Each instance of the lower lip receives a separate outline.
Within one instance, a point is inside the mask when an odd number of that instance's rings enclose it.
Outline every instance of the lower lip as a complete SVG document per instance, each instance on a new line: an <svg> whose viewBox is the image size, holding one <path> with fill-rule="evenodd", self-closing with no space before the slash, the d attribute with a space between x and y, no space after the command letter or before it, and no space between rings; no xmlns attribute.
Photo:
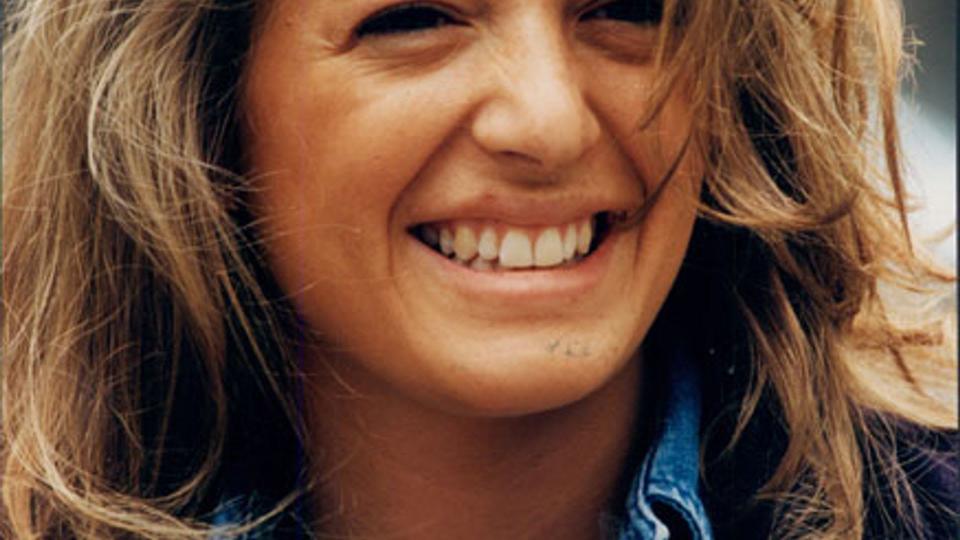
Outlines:
<svg viewBox="0 0 960 540"><path fill-rule="evenodd" d="M574 265L534 269L499 271L477 271L445 257L411 236L407 236L414 245L413 253L416 262L427 270L427 277L473 301L498 302L544 302L569 301L571 297L587 293L598 285L609 270L616 244L624 238L624 233L611 232L594 252Z"/></svg>

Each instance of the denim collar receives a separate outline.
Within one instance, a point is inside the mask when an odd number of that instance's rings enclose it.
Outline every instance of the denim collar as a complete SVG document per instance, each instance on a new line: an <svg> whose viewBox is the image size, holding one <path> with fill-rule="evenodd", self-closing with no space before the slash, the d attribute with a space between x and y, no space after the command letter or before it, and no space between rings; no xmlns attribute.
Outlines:
<svg viewBox="0 0 960 540"><path fill-rule="evenodd" d="M668 372L667 397L656 435L633 478L626 502L625 518L620 525L617 540L712 540L713 536L708 518L699 495L699 426L701 411L700 372L692 357L680 349L673 355ZM254 514L254 497L236 497L222 505L210 524L223 526L239 523ZM246 539L265 539L274 537L272 524L268 524L249 534L240 537ZM304 529L308 528L303 521L298 520ZM224 537L213 534L213 540Z"/></svg>
<svg viewBox="0 0 960 540"><path fill-rule="evenodd" d="M626 519L620 529L619 540L657 540L676 539L712 540L713 536L708 518L699 494L699 427L701 411L700 372L693 358L681 349L673 356L668 372L666 408L660 422L659 431L634 478L627 498Z"/></svg>

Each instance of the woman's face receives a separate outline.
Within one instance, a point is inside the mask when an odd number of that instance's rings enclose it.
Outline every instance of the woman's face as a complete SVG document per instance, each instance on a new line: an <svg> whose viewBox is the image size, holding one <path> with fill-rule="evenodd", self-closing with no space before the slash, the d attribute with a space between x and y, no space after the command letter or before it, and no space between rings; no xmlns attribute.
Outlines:
<svg viewBox="0 0 960 540"><path fill-rule="evenodd" d="M686 139L691 115L680 92L674 92L656 122L641 131L639 124L657 78L653 65L658 13L637 1L503 0L448 0L413 4L388 0L276 0L262 17L247 68L242 104L247 118L246 146L257 185L252 201L276 278L323 347L323 360L430 406L474 415L512 415L540 411L571 403L604 386L631 361L675 278L691 233L700 178L697 165L689 156L639 226L622 230L607 227L616 215L636 209L650 197Z"/></svg>

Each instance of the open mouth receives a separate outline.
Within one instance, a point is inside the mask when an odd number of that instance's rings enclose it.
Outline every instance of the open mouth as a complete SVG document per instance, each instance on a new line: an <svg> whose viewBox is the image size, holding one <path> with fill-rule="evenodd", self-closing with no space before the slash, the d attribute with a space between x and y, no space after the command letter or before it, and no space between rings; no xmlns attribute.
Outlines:
<svg viewBox="0 0 960 540"><path fill-rule="evenodd" d="M419 241L437 253L462 265L478 271L500 271L555 268L574 265L591 256L609 236L617 221L622 219L622 213L600 212L589 217L554 226L522 227L499 222L479 220L457 220L417 224L407 231Z"/></svg>

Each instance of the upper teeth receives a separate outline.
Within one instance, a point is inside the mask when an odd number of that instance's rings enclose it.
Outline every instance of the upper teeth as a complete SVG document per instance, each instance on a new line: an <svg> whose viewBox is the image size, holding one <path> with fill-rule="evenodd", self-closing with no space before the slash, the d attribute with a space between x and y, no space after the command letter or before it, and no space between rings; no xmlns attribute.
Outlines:
<svg viewBox="0 0 960 540"><path fill-rule="evenodd" d="M554 267L588 253L593 240L594 228L593 219L589 218L558 226L538 227L520 227L491 222L463 221L424 225L420 236L424 241L460 262L479 270L504 268Z"/></svg>

